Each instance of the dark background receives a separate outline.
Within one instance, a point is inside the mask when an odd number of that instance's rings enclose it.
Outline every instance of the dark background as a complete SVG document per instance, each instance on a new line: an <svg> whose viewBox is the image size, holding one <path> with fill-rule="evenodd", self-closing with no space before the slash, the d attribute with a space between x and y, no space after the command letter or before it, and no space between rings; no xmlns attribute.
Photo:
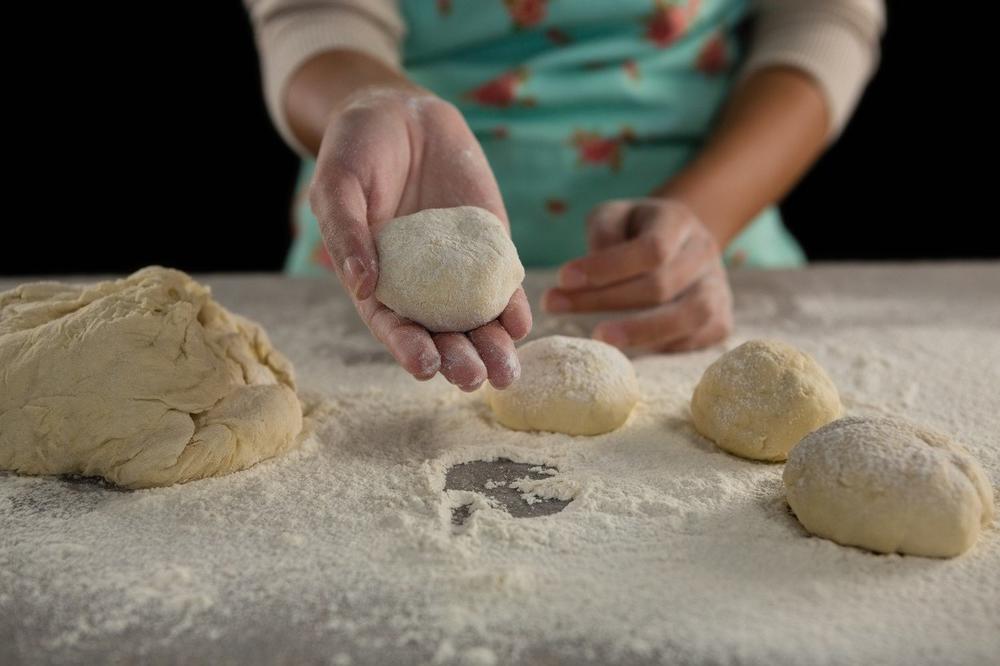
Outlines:
<svg viewBox="0 0 1000 666"><path fill-rule="evenodd" d="M280 270L289 240L289 202L298 162L272 129L262 101L253 37L240 0L202 3L165 3L117 8L30 9L39 14L8 25L52 25L52 32L36 38L12 63L13 102L8 101L7 162L13 166L7 218L0 244L0 274L125 272L154 262L197 272ZM882 63L847 131L782 205L787 222L813 260L1000 257L993 213L983 210L984 191L966 181L971 171L993 172L980 117L993 107L958 78L985 57L993 38L976 36L987 24L971 15L960 30L938 11L903 0L889 3L889 28L884 39Z"/></svg>

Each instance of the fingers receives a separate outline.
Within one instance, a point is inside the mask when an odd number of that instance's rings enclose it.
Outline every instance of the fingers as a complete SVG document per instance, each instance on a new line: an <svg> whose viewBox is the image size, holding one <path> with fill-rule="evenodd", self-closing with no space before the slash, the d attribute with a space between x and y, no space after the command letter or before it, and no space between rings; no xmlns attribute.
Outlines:
<svg viewBox="0 0 1000 666"><path fill-rule="evenodd" d="M682 352L699 350L720 342L726 339L732 331L731 323L720 321L703 327L692 335L665 344L657 351L668 352Z"/></svg>
<svg viewBox="0 0 1000 666"><path fill-rule="evenodd" d="M479 355L485 365L490 383L496 388L501 389L505 388L520 376L520 365L511 337L503 326L497 321L493 321L467 334Z"/></svg>
<svg viewBox="0 0 1000 666"><path fill-rule="evenodd" d="M498 318L500 323L514 341L518 341L527 336L532 326L532 316L529 302L523 288L518 287L511 297L507 306Z"/></svg>
<svg viewBox="0 0 1000 666"><path fill-rule="evenodd" d="M424 381L433 377L441 367L441 357L429 333L425 328L399 316L373 298L355 302L357 309L374 336L384 344L399 364L409 373L419 380Z"/></svg>
<svg viewBox="0 0 1000 666"><path fill-rule="evenodd" d="M604 205L623 217L603 224L614 227L614 236L620 239L613 244L603 246L587 256L568 262L559 272L559 286L565 289L577 289L606 286L648 272L669 261L677 254L695 230L695 219L678 207L659 204L637 205L627 211L620 211L619 202Z"/></svg>
<svg viewBox="0 0 1000 666"><path fill-rule="evenodd" d="M378 278L377 252L368 223L367 202L362 184L354 174L328 168L319 177L319 172L310 187L309 194L310 205L318 221L325 246L333 261L334 266L344 285L355 298L362 301L369 298L375 290Z"/></svg>
<svg viewBox="0 0 1000 666"><path fill-rule="evenodd" d="M487 379L487 370L476 349L468 337L460 333L442 333L434 335L433 339L441 358L440 373L451 383L457 386L462 390L467 392L477 390Z"/></svg>
<svg viewBox="0 0 1000 666"><path fill-rule="evenodd" d="M627 213L633 207L633 202L629 200L613 200L597 206L589 213L586 222L588 246L592 251L602 249L611 245L622 242L626 239L626 225Z"/></svg>
<svg viewBox="0 0 1000 666"><path fill-rule="evenodd" d="M590 289L570 290L557 288L549 290L544 297L544 308L551 313L633 309L668 303L714 268L715 252L711 244L700 240L692 240L674 262L661 265L653 271L642 274L629 280L608 286Z"/></svg>
<svg viewBox="0 0 1000 666"><path fill-rule="evenodd" d="M641 348L660 351L674 351L697 348L711 344L724 338L731 331L731 297L724 276L712 275L703 279L677 300L648 311L638 316L614 321L601 322L595 329L592 336L620 348Z"/></svg>

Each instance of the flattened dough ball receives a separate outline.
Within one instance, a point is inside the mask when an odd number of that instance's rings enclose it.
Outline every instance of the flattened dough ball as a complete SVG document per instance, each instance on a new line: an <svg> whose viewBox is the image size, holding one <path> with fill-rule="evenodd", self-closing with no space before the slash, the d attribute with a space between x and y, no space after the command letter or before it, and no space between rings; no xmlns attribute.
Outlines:
<svg viewBox="0 0 1000 666"><path fill-rule="evenodd" d="M783 476L788 502L800 522L809 532L845 545L857 546L882 553L894 552L935 557L953 557L972 547L982 529L991 523L993 512L993 491L983 470L962 446L944 436L896 419L848 417L835 421L810 434L792 449Z"/></svg>
<svg viewBox="0 0 1000 666"><path fill-rule="evenodd" d="M510 429L550 431L574 435L595 435L609 432L624 424L639 398L638 380L630 360L615 347L596 340L561 336L551 336L529 342L518 349L522 375L510 387L501 391L488 386L488 401L498 421Z"/></svg>
<svg viewBox="0 0 1000 666"><path fill-rule="evenodd" d="M209 290L181 272L150 266L124 279L83 286L54 283L26 284L0 295L0 469L29 474L77 474L101 477L120 486L135 488L169 485L243 469L294 446L303 421L290 363L274 349L261 327L226 310L211 298Z"/></svg>
<svg viewBox="0 0 1000 666"><path fill-rule="evenodd" d="M525 273L514 246L502 222L490 212L477 207L465 206L456 208L430 209L389 221L375 234L379 260L379 278L375 293L376 298L395 312L424 326L432 332L465 332L486 324L499 316L524 278Z"/></svg>
<svg viewBox="0 0 1000 666"><path fill-rule="evenodd" d="M752 340L724 354L707 368L694 392L691 403L691 413L696 430L726 451L746 458L769 461L784 461L789 451L803 436L840 416L842 409L837 389L822 368L808 355L784 343L771 340Z"/></svg>

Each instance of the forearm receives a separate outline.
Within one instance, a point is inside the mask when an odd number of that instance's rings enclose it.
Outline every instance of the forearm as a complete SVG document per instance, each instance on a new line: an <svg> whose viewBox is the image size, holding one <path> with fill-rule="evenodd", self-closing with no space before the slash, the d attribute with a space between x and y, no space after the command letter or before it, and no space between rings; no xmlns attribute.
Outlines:
<svg viewBox="0 0 1000 666"><path fill-rule="evenodd" d="M772 67L757 71L740 85L724 110L719 123L698 157L654 194L678 199L687 204L710 230L722 249L765 207L781 199L820 155L829 135L829 118L822 91L809 76L792 68Z"/></svg>
<svg viewBox="0 0 1000 666"><path fill-rule="evenodd" d="M349 50L333 50L318 54L304 63L290 78L283 102L290 129L296 137L312 154L316 156L331 114L339 104L357 90L370 86L396 87L418 89L402 73L366 54Z"/></svg>

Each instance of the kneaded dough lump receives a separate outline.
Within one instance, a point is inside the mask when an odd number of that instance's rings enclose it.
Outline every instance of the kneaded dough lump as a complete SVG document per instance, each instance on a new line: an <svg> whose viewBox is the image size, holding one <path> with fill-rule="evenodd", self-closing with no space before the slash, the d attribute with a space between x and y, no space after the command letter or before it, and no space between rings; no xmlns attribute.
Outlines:
<svg viewBox="0 0 1000 666"><path fill-rule="evenodd" d="M784 461L789 451L803 436L840 416L842 409L837 389L822 368L808 355L784 343L771 340L752 340L726 353L707 368L694 392L691 403L693 423L698 431L726 451L746 458L769 461Z"/></svg>
<svg viewBox="0 0 1000 666"><path fill-rule="evenodd" d="M290 363L273 348L260 326L229 312L211 299L209 290L182 272L151 266L120 280L80 286L48 282L22 285L0 296L0 469L29 474L77 474L102 477L115 484L131 488L162 486L241 470L292 447L303 423Z"/></svg>
<svg viewBox="0 0 1000 666"><path fill-rule="evenodd" d="M803 526L811 533L840 543L884 553L892 552L935 557L953 557L972 547L982 529L991 523L993 512L993 491L982 468L963 447L948 438L896 419L847 417L834 422L806 436L791 452L783 474L788 503Z"/></svg>
<svg viewBox="0 0 1000 666"><path fill-rule="evenodd" d="M488 400L498 421L511 429L551 431L575 435L595 435L609 432L624 424L639 398L638 382L631 361L616 348L600 341L562 336L550 336L530 342L519 348L518 354L522 369L520 377L509 387L501 391L488 386Z"/></svg>
<svg viewBox="0 0 1000 666"><path fill-rule="evenodd" d="M379 277L375 294L377 299L397 313L424 326L432 332L462 332L471 330L492 321L501 313L524 278L525 273L514 246L503 224L495 215L479 207L466 206L454 208L430 209L389 221L375 234L379 260Z"/></svg>

